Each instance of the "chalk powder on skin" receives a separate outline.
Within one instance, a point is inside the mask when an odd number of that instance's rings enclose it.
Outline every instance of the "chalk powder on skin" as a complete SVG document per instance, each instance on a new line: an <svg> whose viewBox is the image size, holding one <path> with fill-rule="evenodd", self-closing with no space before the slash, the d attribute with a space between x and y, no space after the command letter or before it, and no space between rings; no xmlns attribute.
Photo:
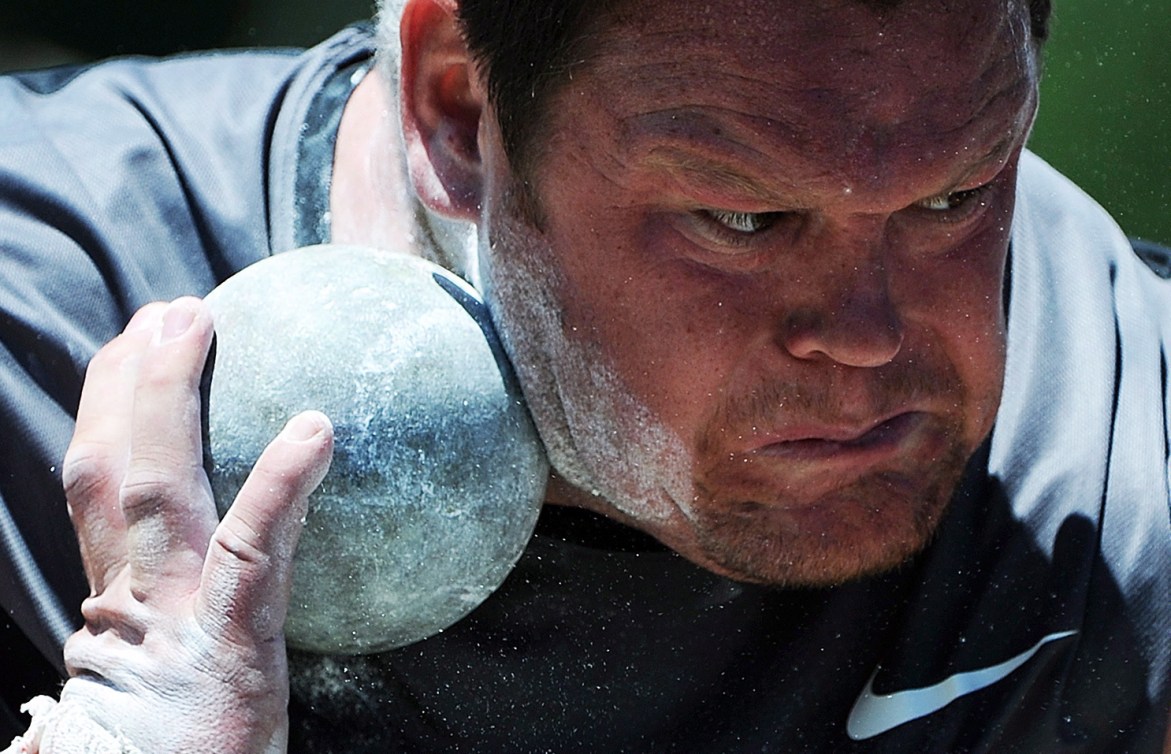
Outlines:
<svg viewBox="0 0 1171 754"><path fill-rule="evenodd" d="M620 379L596 345L565 332L554 290L562 283L553 266L540 263L554 253L534 233L511 220L490 242L482 236L480 270L484 278L485 296L522 386L525 397L552 466L568 483L602 497L623 513L637 520L661 522L681 516L693 520L691 502L696 498L691 462L682 439L662 422Z"/></svg>

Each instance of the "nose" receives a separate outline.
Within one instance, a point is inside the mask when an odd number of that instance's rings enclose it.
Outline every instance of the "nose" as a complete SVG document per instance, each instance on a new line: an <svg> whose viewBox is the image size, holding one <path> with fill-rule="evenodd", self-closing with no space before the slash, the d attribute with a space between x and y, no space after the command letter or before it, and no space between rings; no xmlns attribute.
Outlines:
<svg viewBox="0 0 1171 754"><path fill-rule="evenodd" d="M838 364L855 367L878 367L891 362L901 350L904 338L904 326L888 288L887 277L880 265L876 264L863 268L856 267L835 272L821 285L816 286L806 304L791 309L784 318L781 335L782 347L794 357L803 360L827 359Z"/></svg>

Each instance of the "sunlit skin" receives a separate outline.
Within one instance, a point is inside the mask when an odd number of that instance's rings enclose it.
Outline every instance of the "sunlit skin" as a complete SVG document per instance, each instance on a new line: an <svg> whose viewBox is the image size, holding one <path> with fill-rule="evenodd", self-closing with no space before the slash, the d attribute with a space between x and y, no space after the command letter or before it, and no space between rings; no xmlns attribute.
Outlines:
<svg viewBox="0 0 1171 754"><path fill-rule="evenodd" d="M540 428L562 477L551 492L551 501L588 507L645 530L698 564L743 580L824 585L890 567L924 545L950 497L966 460L990 430L999 401L1005 347L1002 290L1017 161L1035 110L1036 66L1024 11L973 0L943 13L924 0L881 14L856 4L724 2L633 4L596 53L555 96L530 181L537 212L527 214L490 117L481 124L480 149L488 174L481 228L500 320Z"/></svg>

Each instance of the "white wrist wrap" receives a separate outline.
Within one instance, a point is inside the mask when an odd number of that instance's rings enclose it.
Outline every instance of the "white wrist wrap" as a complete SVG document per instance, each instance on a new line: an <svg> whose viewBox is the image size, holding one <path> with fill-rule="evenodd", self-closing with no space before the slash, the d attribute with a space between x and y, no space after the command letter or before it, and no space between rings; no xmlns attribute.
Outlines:
<svg viewBox="0 0 1171 754"><path fill-rule="evenodd" d="M84 705L74 702L59 703L47 696L38 696L21 706L21 711L31 715L32 719L29 729L25 734L13 740L12 744L0 754L142 754L139 750L119 732L112 732L99 724L89 715Z"/></svg>

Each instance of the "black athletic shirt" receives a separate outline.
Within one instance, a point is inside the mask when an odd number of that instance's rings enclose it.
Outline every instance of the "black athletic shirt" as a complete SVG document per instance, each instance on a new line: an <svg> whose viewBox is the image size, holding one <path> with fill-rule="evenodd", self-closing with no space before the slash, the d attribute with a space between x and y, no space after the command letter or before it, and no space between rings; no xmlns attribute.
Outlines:
<svg viewBox="0 0 1171 754"><path fill-rule="evenodd" d="M1024 155L1013 242L1005 395L994 435L975 457L932 546L893 573L832 589L787 590L741 585L697 568L644 535L583 511L547 508L527 552L503 587L468 618L433 639L371 658L292 655L292 750L310 752L460 751L913 752L1159 752L1171 704L1171 513L1168 501L1167 286L1132 255L1126 240L1100 209L1038 158ZM133 60L0 79L0 603L36 647L55 664L87 591L59 485L60 460L68 443L85 362L145 302L205 292L234 271L273 252L329 238L326 205L336 115L370 59L371 31L356 26L310 51L207 54L159 61Z"/></svg>

